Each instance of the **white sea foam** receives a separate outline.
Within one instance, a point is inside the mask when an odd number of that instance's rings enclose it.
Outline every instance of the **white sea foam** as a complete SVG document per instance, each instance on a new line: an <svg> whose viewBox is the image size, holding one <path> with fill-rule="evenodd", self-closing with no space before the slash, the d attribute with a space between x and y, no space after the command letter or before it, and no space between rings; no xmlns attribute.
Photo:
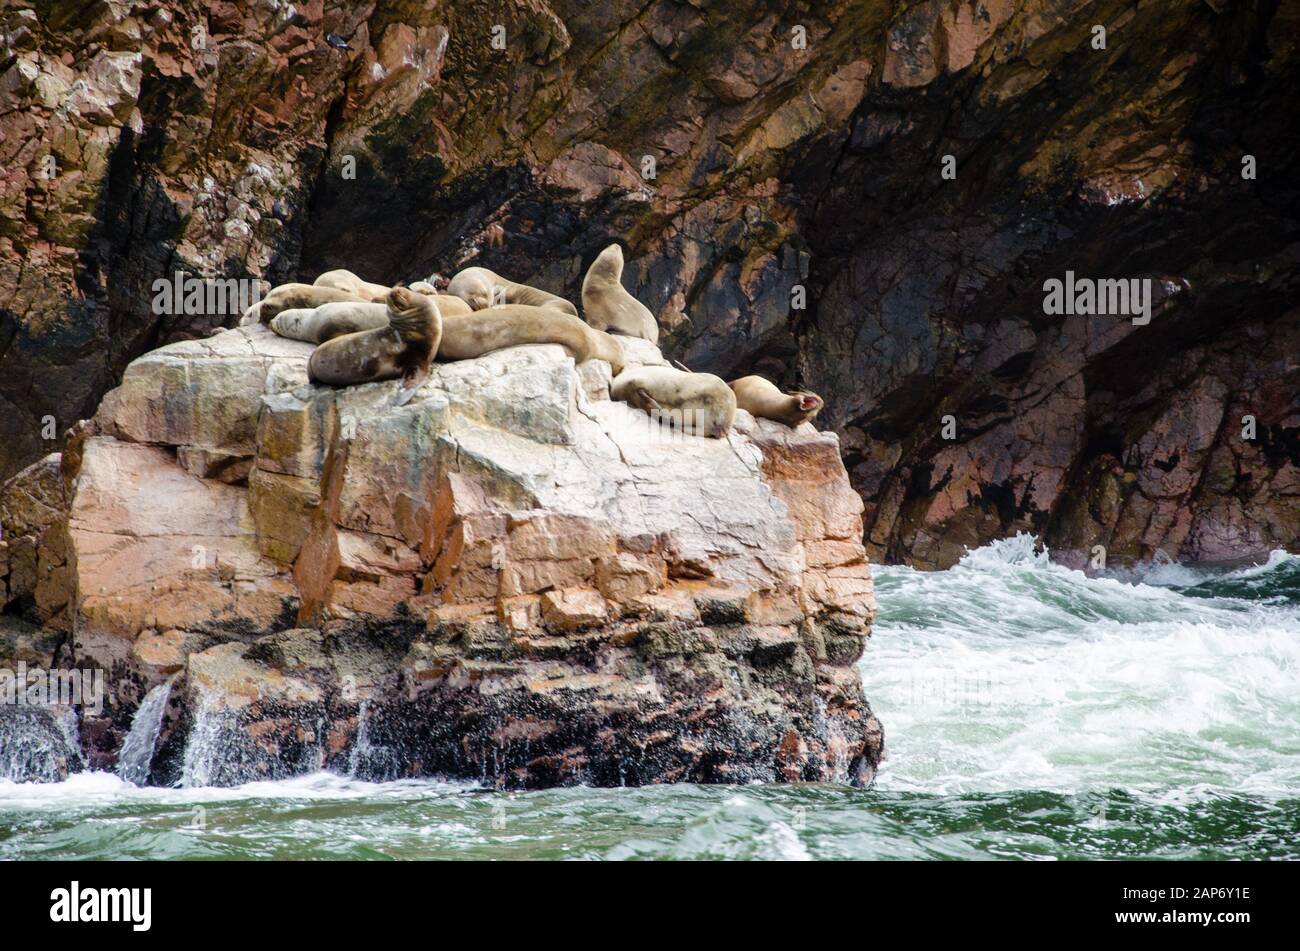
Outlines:
<svg viewBox="0 0 1300 951"><path fill-rule="evenodd" d="M901 567L875 568L880 614L862 666L867 696L886 727L887 758L878 779L881 790L963 793L1030 789L1082 792L1120 788L1163 796L1199 789L1208 794L1295 795L1300 783L1300 613L1290 605L1207 594L1207 574L1184 568L1177 579L1166 573L1162 585L1093 577L1052 563L1034 552L1032 538L1019 536L972 551L951 571L927 573ZM1298 557L1275 552L1267 564L1220 575L1208 584L1230 588L1233 582L1296 568ZM1179 591L1196 584L1198 597Z"/></svg>
<svg viewBox="0 0 1300 951"><path fill-rule="evenodd" d="M100 805L128 801L181 805L252 800L344 800L388 797L398 799L422 795L458 793L477 788L477 784L425 779L402 780L382 783L367 782L323 771L283 780L252 782L232 787L139 787L110 772L90 771L70 775L64 782L43 784L0 781L0 807L64 809L68 807Z"/></svg>

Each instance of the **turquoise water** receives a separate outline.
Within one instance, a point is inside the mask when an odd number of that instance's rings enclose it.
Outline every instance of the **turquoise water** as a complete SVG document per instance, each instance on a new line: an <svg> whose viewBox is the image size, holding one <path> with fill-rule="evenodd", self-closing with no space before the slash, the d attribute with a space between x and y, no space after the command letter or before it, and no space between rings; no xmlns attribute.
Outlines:
<svg viewBox="0 0 1300 951"><path fill-rule="evenodd" d="M867 696L886 727L887 757L873 790L829 786L668 787L499 793L430 780L371 784L327 774L228 789L139 789L104 773L83 774L57 785L0 784L0 858L812 858L1300 858L1300 558L1276 552L1265 565L1214 576L1170 564L1134 579L1094 578L1050 564L1024 536L984 547L947 572L923 573L900 567L876 568L880 615L862 667Z"/></svg>

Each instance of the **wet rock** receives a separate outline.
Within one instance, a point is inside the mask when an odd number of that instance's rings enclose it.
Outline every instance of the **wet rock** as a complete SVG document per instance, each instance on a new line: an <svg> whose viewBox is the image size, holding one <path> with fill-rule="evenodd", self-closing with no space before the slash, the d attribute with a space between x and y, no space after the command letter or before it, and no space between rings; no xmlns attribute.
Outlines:
<svg viewBox="0 0 1300 951"><path fill-rule="evenodd" d="M12 782L61 782L79 767L80 754L60 720L71 712L58 713L43 707L14 706L7 703L0 707L0 779Z"/></svg>
<svg viewBox="0 0 1300 951"><path fill-rule="evenodd" d="M680 436L590 384L608 378L551 345L519 347L439 366L406 406L392 406L395 382L334 389L302 383L302 363L311 349L254 326L166 346L136 361L64 453L68 489L41 519L67 533L67 602L75 607L75 655L104 667L121 686L107 712L88 722L96 764L108 764L144 693L179 673L151 772L156 781L223 785L328 768L377 777L449 774L506 786L800 779L869 783L881 753L880 733L853 667L865 645L874 604L862 546L861 502L849 486L835 435L742 417L728 440ZM196 454L245 460L247 479L196 464ZM655 347L641 342L628 347L639 362L663 361Z"/></svg>

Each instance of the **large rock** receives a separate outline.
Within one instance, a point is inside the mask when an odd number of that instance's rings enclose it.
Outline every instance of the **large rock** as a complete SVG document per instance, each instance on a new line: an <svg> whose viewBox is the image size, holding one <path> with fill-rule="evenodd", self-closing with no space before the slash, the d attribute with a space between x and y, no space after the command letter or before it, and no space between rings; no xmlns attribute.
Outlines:
<svg viewBox="0 0 1300 951"><path fill-rule="evenodd" d="M741 411L729 440L686 437L661 429L644 413L609 399L606 364L576 365L558 345L518 347L435 368L430 381L404 407L393 406L395 382L334 389L303 383L303 364L312 347L252 326L162 348L133 363L92 423L78 429L64 456L70 489L64 516L76 656L109 669L122 684L114 707L88 725L97 765L109 764L131 707L152 686L181 671L180 708L168 715L154 775L160 782L229 783L326 767L375 776L450 774L511 786L809 779L869 783L881 751L881 731L864 698L856 669L875 607L861 539L861 503L848 484L835 435L753 419ZM658 349L641 341L627 347L632 362L662 362Z"/></svg>

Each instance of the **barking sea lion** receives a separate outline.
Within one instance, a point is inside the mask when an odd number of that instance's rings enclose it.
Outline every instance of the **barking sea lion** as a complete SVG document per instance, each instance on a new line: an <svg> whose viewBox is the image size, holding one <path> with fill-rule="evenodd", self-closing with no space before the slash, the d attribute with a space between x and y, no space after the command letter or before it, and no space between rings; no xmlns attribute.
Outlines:
<svg viewBox="0 0 1300 951"><path fill-rule="evenodd" d="M793 428L812 420L824 406L824 402L820 396L809 391L799 390L786 393L761 376L751 375L733 381L729 384L736 396L737 407L747 410L751 415L775 420Z"/></svg>

